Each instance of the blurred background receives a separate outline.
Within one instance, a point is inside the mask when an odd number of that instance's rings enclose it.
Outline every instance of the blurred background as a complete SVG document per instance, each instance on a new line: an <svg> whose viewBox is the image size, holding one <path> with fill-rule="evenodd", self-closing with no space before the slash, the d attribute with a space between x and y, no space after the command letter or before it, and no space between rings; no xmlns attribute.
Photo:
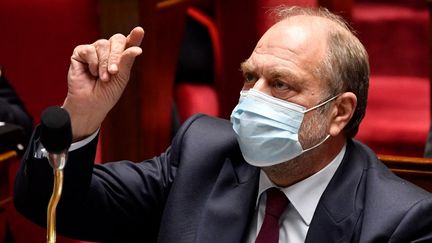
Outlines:
<svg viewBox="0 0 432 243"><path fill-rule="evenodd" d="M367 144L379 154L423 157L430 126L430 20L429 13L432 3L426 0L207 0L37 0L0 0L0 55L1 77L7 78L8 86L19 100L20 106L30 119L33 126L39 123L41 112L48 106L61 105L67 91L66 77L72 51L76 45L90 43L118 32L126 35L135 26L140 25L147 31L143 44L143 55L138 58L133 70L131 80L123 96L102 126L96 163L124 159L140 161L153 156L165 150L179 125L194 113L203 113L227 119L238 100L243 81L239 68L240 63L248 58L259 38L274 21L267 13L270 8L283 4L317 7L322 6L345 17L369 52L371 68L369 99L366 116L356 138ZM22 148L0 151L0 242L45 242L45 230L27 221L14 210L11 198L14 177ZM80 242L75 240L60 237L57 242ZM28 138L28 124L22 137ZM3 143L7 142L4 138L0 138Z"/></svg>

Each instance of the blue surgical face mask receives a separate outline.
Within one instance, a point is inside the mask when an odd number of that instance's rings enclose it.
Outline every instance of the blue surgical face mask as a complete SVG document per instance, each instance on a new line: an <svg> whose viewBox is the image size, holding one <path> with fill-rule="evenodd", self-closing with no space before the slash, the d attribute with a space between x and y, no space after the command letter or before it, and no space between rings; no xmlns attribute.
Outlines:
<svg viewBox="0 0 432 243"><path fill-rule="evenodd" d="M338 97L335 96L327 100L316 106L306 109L305 107L273 97L253 89L246 91L241 91L239 103L234 109L231 115L231 121L238 140L241 151L246 161L250 164L259 167L263 167L270 166L288 161L312 149L317 147L327 140L330 135L328 135L319 143L307 149L303 149L299 141L299 130L304 118L304 114L308 112L324 105Z"/></svg>

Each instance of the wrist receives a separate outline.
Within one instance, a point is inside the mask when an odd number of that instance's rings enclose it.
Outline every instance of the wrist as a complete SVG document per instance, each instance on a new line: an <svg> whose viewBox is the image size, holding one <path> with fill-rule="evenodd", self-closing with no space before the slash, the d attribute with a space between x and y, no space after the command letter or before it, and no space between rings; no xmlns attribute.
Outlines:
<svg viewBox="0 0 432 243"><path fill-rule="evenodd" d="M100 127L103 120L105 116L99 112L96 112L79 107L70 106L66 101L62 107L62 108L66 110L69 114L71 119L72 133L73 137L71 142L76 142L84 139L90 136L96 132Z"/></svg>

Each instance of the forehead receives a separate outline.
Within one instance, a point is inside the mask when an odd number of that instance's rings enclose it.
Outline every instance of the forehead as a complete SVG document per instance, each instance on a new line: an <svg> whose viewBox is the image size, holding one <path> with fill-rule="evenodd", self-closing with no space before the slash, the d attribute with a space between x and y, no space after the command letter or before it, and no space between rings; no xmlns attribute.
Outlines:
<svg viewBox="0 0 432 243"><path fill-rule="evenodd" d="M300 76L306 80L315 80L318 78L314 76L314 71L321 63L326 54L327 46L328 27L333 23L323 17L299 15L288 18L277 23L268 30L262 37L257 44L251 56L246 62L248 67L256 69L263 73L283 70L283 73L289 73L292 75Z"/></svg>
<svg viewBox="0 0 432 243"><path fill-rule="evenodd" d="M315 63L321 61L325 54L327 47L328 27L332 22L322 17L300 15L288 18L277 23L266 32L259 41L254 51L258 53L267 53L284 60L296 59L291 61L301 62L305 62L309 64Z"/></svg>

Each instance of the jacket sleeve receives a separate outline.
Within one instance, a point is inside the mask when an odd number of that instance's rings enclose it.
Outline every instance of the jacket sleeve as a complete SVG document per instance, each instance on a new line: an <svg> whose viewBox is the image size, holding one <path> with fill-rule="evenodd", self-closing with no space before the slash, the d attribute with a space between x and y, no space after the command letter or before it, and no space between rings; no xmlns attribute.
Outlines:
<svg viewBox="0 0 432 243"><path fill-rule="evenodd" d="M432 209L432 196L431 196L418 202L411 207L406 213L390 238L389 242L394 243L414 242L418 243L423 242L432 242L432 219L431 215Z"/></svg>
<svg viewBox="0 0 432 243"><path fill-rule="evenodd" d="M60 234L70 237L93 241L114 242L151 242L156 241L161 216L168 192L175 173L177 164L173 162L171 149L157 157L138 163L127 161L114 162L98 165L93 165L97 142L97 137L91 143L69 153L67 162L64 172L64 179L63 194L57 208L57 229ZM33 156L39 143L39 128L36 128L17 175L15 184L14 201L17 210L34 222L44 227L46 226L46 212L53 185L53 172L46 158L38 159ZM178 133L177 137L182 137Z"/></svg>

